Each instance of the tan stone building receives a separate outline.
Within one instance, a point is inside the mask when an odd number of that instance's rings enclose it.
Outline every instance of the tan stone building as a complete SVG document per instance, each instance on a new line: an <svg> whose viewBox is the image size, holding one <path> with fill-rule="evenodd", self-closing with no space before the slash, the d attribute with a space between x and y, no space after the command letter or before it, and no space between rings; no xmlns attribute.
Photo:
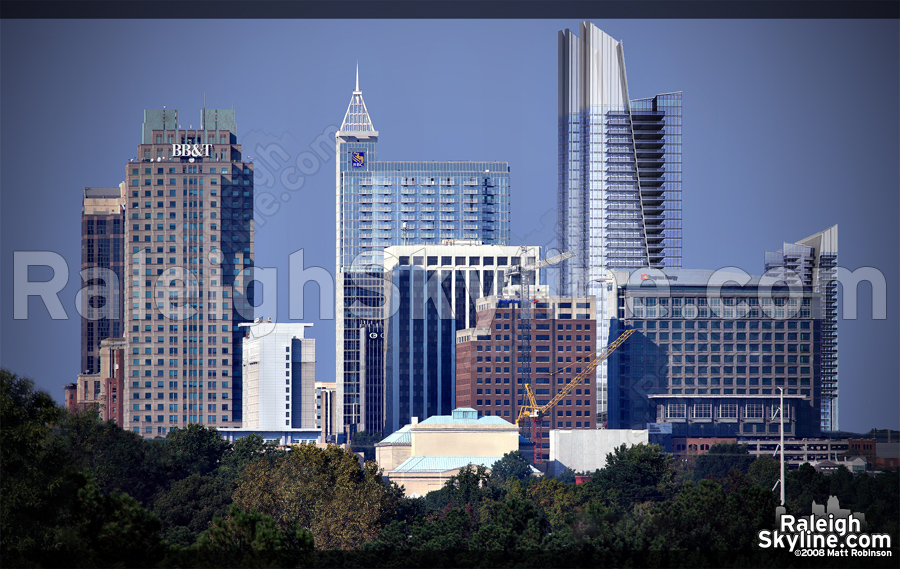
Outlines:
<svg viewBox="0 0 900 569"><path fill-rule="evenodd" d="M478 417L478 412L470 408L456 408L450 416L433 416L421 422L414 422L403 427L376 445L376 460L388 479L404 487L407 496L422 496L431 491L440 489L450 477L455 475L468 464L489 468L507 453L519 450L522 439L515 424L495 416Z"/></svg>
<svg viewBox="0 0 900 569"><path fill-rule="evenodd" d="M124 379L124 354L126 342L124 338L105 338L100 341L99 354L96 358L100 372L93 374L79 374L77 382L71 384L75 389L66 388L66 407L71 411L85 409L92 405L96 405L99 418L104 421L111 420L121 426L123 422L124 405L129 402L123 401ZM142 401L135 405L144 405Z"/></svg>

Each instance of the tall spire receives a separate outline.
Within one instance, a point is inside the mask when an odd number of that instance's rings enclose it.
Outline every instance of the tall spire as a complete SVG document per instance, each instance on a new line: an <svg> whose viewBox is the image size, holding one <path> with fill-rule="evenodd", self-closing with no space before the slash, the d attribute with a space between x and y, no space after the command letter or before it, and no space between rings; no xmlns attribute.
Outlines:
<svg viewBox="0 0 900 569"><path fill-rule="evenodd" d="M340 131L346 133L352 133L355 137L364 132L367 136L378 136L370 118L359 86L358 73L358 63L357 61L356 78L356 84L346 113L341 126Z"/></svg>

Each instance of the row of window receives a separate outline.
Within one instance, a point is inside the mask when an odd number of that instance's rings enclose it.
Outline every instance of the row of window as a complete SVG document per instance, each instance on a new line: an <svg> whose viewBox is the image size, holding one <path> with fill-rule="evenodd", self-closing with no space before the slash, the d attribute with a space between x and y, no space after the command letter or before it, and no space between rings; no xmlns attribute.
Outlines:
<svg viewBox="0 0 900 569"><path fill-rule="evenodd" d="M203 404L191 403L193 404L182 404L181 410L203 410ZM179 411L179 404L169 404L168 411ZM207 404L206 406L208 411L216 411L218 404ZM133 404L132 409L134 411L141 411L141 404ZM148 411L152 410L152 404L144 404L143 410ZM221 404L221 411L228 411L228 404ZM157 410L160 411L164 410L165 406L164 404L157 404Z"/></svg>
<svg viewBox="0 0 900 569"><path fill-rule="evenodd" d="M181 387L186 388L198 388L202 389L204 386L204 381L181 381ZM218 382L216 381L209 381L205 383L207 389L216 389ZM177 389L179 386L177 381L168 381L168 389ZM133 381L131 385L132 390L141 388L141 382L137 381ZM152 388L152 381L146 381L142 383L144 388ZM220 386L224 389L229 389L229 381L222 381ZM156 386L158 388L163 388L165 386L163 381L157 381Z"/></svg>
<svg viewBox="0 0 900 569"><path fill-rule="evenodd" d="M203 173L203 165L194 165L192 166L182 165L181 169L181 173ZM217 167L211 167L208 173L213 174L220 173L225 175L229 173L229 167L222 167L220 172L217 172ZM143 173L145 175L152 175L152 168L145 167ZM165 169L161 167L156 167L156 174L159 175L164 174ZM132 168L131 173L133 175L140 175L140 168ZM167 173L172 174L176 174L176 167L169 167ZM249 168L244 168L242 172L246 175L252 174ZM233 174L241 174L241 169L235 166Z"/></svg>
<svg viewBox="0 0 900 569"><path fill-rule="evenodd" d="M716 417L724 419L737 419L739 415L739 405L735 403L722 403L715 406ZM712 403L693 403L690 407L690 417L695 418L713 418L714 407ZM765 404L761 403L743 403L743 417L750 419L764 419ZM687 418L688 406L684 403L668 403L666 409L666 418ZM791 413L791 406L784 406L784 416L786 420L790 419ZM778 417L779 405L769 407L774 417Z"/></svg>

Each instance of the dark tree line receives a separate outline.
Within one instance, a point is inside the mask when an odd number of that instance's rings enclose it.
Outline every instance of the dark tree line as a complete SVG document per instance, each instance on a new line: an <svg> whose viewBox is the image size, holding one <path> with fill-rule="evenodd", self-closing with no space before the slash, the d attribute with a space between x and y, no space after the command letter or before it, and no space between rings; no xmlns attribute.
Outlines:
<svg viewBox="0 0 900 569"><path fill-rule="evenodd" d="M795 558L784 551L761 551L754 546L759 529L773 529L779 467L771 458L753 459L741 445L717 445L700 458L675 460L653 445L622 446L609 455L607 467L589 474L587 483L576 485L572 471L558 477L533 477L527 460L518 452L510 453L490 468L465 467L439 490L420 498L406 498L396 485L385 483L373 461L361 465L356 455L333 446L323 449L304 444L288 452L266 444L258 435L227 443L215 430L196 425L172 432L164 439L146 440L113 424L100 422L92 412L67 413L31 383L4 370L0 375L0 563L10 567L145 567L456 566L460 567L643 566L853 566L859 559ZM831 494L839 497L842 507L866 513L868 533L887 532L897 539L900 502L898 474L854 475L842 468L827 476L806 465L786 476L787 511L808 516L812 502L825 503ZM865 564L893 566L887 558L869 558Z"/></svg>

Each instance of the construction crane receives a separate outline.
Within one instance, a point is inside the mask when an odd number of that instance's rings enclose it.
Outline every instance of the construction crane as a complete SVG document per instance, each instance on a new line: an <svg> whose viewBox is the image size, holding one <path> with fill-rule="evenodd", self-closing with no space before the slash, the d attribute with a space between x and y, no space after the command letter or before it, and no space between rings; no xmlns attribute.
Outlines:
<svg viewBox="0 0 900 569"><path fill-rule="evenodd" d="M575 256L573 252L565 252L546 259L528 264L521 263L521 259L528 253L528 246L521 246L519 255L520 264L511 266L505 275L506 286L510 285L514 276L520 276L520 298L516 332L518 336L519 344L516 356L521 365L517 366L517 376L520 381L527 385L531 383L531 336L532 305L534 301L531 295L530 285L535 281L535 270L557 264Z"/></svg>
<svg viewBox="0 0 900 569"><path fill-rule="evenodd" d="M531 387L530 383L526 383L525 388L528 399L527 403L520 408L515 424L519 427L525 418L529 418L531 422L531 439L535 446L534 462L539 463L543 461L542 443L543 427L543 416L549 414L562 398L566 397L575 386L579 385L592 374L596 367L610 355L635 332L635 329L628 329L613 342L608 344L604 351L595 358L545 405L538 405Z"/></svg>
<svg viewBox="0 0 900 569"><path fill-rule="evenodd" d="M509 287L512 283L512 276L520 276L520 307L521 311L519 318L527 321L530 327L531 304L533 299L530 298L530 284L534 279L534 271L545 267L555 265L576 255L571 252L565 252L534 263L512 265L504 275L504 287ZM475 334L480 335L489 334L490 326L497 308L487 312L477 319ZM520 258L528 252L529 247L521 246L519 252Z"/></svg>

